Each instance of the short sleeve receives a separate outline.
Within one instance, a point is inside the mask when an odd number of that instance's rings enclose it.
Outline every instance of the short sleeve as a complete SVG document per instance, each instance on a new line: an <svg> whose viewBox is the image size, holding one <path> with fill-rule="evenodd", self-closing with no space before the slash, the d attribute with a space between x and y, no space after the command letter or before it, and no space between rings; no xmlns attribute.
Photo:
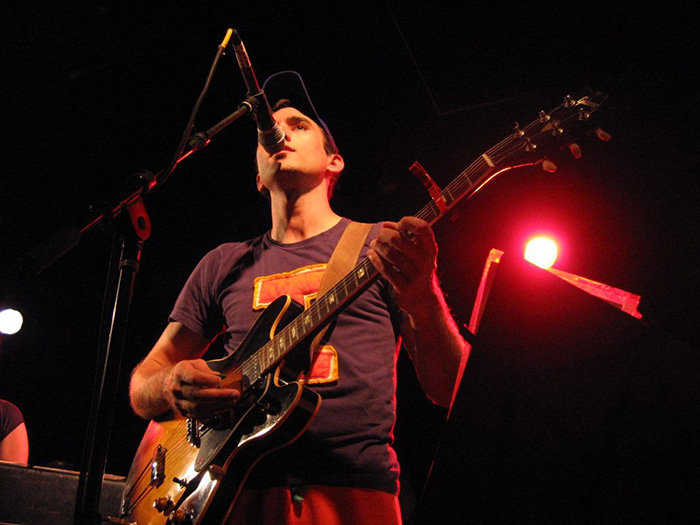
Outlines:
<svg viewBox="0 0 700 525"><path fill-rule="evenodd" d="M8 435L21 424L25 422L22 414L18 407L8 401L0 400L0 441Z"/></svg>

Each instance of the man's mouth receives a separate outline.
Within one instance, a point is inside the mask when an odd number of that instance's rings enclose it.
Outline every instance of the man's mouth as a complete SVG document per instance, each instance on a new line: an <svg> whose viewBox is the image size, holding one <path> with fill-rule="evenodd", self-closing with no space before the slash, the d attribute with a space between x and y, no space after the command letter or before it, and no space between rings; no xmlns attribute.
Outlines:
<svg viewBox="0 0 700 525"><path fill-rule="evenodd" d="M285 146L284 149L274 154L273 153L273 158L278 159L283 158L285 157L287 153L295 151L291 148Z"/></svg>

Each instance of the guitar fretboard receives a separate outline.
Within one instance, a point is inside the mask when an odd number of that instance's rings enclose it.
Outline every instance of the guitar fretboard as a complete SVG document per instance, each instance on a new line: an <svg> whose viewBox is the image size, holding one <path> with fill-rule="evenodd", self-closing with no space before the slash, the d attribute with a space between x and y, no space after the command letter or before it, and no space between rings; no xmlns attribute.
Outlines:
<svg viewBox="0 0 700 525"><path fill-rule="evenodd" d="M378 272L367 258L363 258L350 272L280 331L267 343L245 361L242 366L243 376L252 384L272 369L280 360L300 343L315 334L342 310L354 297L362 292L372 284L379 275Z"/></svg>

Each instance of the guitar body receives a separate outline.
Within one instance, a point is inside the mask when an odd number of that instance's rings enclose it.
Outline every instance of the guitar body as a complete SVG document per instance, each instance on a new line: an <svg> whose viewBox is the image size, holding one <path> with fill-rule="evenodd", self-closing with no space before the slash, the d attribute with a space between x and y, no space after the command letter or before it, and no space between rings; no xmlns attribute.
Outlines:
<svg viewBox="0 0 700 525"><path fill-rule="evenodd" d="M228 517L250 471L263 456L294 441L308 428L319 408L321 399L318 394L296 382L285 383L279 367L254 384L246 385L247 378L238 365L304 309L286 296L282 296L267 307L234 354L226 358L207 362L211 368L225 375L229 373L244 386L246 391L234 414L228 414L203 424L176 414L150 423L139 446L126 481L121 509L123 523L150 524L183 523L193 524L220 523ZM300 345L296 362L303 363L309 360L308 346ZM289 376L294 373L285 366Z"/></svg>

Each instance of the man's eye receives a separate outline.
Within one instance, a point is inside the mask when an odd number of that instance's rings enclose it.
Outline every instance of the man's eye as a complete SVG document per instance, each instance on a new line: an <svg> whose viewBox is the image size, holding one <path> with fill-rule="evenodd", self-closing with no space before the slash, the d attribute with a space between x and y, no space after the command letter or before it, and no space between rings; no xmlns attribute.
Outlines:
<svg viewBox="0 0 700 525"><path fill-rule="evenodd" d="M296 127L296 129L300 129L305 130L307 129L307 126L304 124L297 124Z"/></svg>

